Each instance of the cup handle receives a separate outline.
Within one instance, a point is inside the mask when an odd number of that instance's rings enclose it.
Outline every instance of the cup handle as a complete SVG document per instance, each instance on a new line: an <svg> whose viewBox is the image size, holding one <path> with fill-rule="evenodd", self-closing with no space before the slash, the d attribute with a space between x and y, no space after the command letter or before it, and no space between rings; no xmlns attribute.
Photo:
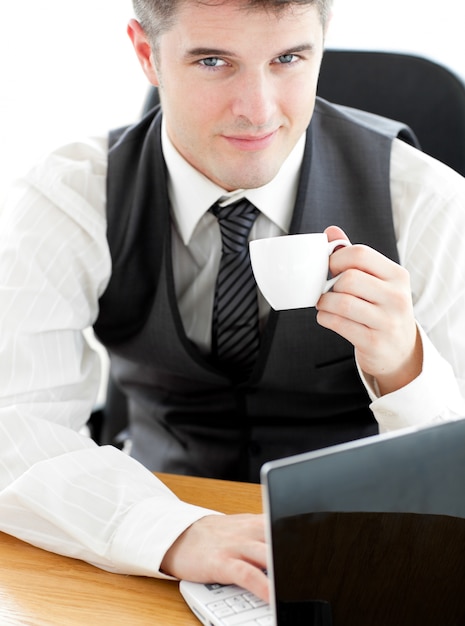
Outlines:
<svg viewBox="0 0 465 626"><path fill-rule="evenodd" d="M337 239L328 243L328 255L330 256L338 246L342 246L346 247L351 245L351 242L345 239ZM337 281L340 278L341 274L340 274L326 281L323 289L322 293L327 293Z"/></svg>

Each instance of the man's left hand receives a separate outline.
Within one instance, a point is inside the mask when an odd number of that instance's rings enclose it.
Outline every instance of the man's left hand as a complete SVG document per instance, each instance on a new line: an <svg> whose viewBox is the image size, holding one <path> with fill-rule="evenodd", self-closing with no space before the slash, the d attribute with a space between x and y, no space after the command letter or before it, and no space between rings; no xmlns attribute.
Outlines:
<svg viewBox="0 0 465 626"><path fill-rule="evenodd" d="M422 367L422 345L414 316L409 275L406 269L366 245L354 245L336 250L330 257L330 269L333 275L341 275L330 292L321 296L317 304L317 320L320 325L337 333L353 344L358 363L363 372L375 378L381 395L395 391L409 383L420 374ZM347 237L339 227L331 226L325 230L329 241Z"/></svg>

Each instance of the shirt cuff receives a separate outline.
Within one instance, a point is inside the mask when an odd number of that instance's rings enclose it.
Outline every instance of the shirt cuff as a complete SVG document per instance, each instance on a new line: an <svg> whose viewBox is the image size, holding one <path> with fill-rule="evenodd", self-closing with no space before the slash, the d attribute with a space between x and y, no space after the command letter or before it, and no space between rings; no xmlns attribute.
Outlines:
<svg viewBox="0 0 465 626"><path fill-rule="evenodd" d="M394 392L380 396L374 377L364 375L357 364L360 375L370 397L371 402L370 407L379 425L380 432L387 432L400 429L437 423L465 417L465 400L462 396L452 368L448 362L443 359L421 327L417 324L423 346L423 365L421 374L409 384Z"/></svg>
<svg viewBox="0 0 465 626"><path fill-rule="evenodd" d="M180 500L175 496L171 498L165 496L161 504L158 497L150 498L133 506L120 525L112 543L111 556L116 569L127 574L139 575L170 579L173 578L160 571L161 563L167 551L175 541L187 528L200 519L208 515L223 515L215 511L188 504ZM160 517L160 509L162 505L164 512Z"/></svg>

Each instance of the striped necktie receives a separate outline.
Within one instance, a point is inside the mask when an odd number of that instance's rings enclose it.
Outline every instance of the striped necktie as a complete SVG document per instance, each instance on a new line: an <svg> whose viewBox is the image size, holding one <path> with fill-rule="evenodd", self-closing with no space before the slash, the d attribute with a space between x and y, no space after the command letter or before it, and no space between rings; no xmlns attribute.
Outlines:
<svg viewBox="0 0 465 626"><path fill-rule="evenodd" d="M248 245L248 236L259 211L245 198L229 205L222 207L216 204L211 208L211 212L217 217L222 237L222 253L215 291L212 324L212 355L220 367L232 378L237 381L246 379L254 365L259 346L258 312L257 289L251 266Z"/></svg>

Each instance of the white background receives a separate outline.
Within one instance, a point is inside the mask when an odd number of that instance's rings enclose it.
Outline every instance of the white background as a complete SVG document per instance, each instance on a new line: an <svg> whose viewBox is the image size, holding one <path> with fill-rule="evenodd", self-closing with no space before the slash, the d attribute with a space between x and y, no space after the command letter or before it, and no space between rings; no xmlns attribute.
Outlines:
<svg viewBox="0 0 465 626"><path fill-rule="evenodd" d="M126 30L127 21L132 15L132 0L0 0L0 195L6 189L12 178L28 167L43 153L54 147L85 135L102 134L109 128L131 122L139 115L147 86L146 80L135 58ZM335 0L334 15L327 41L328 47L399 50L421 54L444 63L465 77L465 35L460 0Z"/></svg>

